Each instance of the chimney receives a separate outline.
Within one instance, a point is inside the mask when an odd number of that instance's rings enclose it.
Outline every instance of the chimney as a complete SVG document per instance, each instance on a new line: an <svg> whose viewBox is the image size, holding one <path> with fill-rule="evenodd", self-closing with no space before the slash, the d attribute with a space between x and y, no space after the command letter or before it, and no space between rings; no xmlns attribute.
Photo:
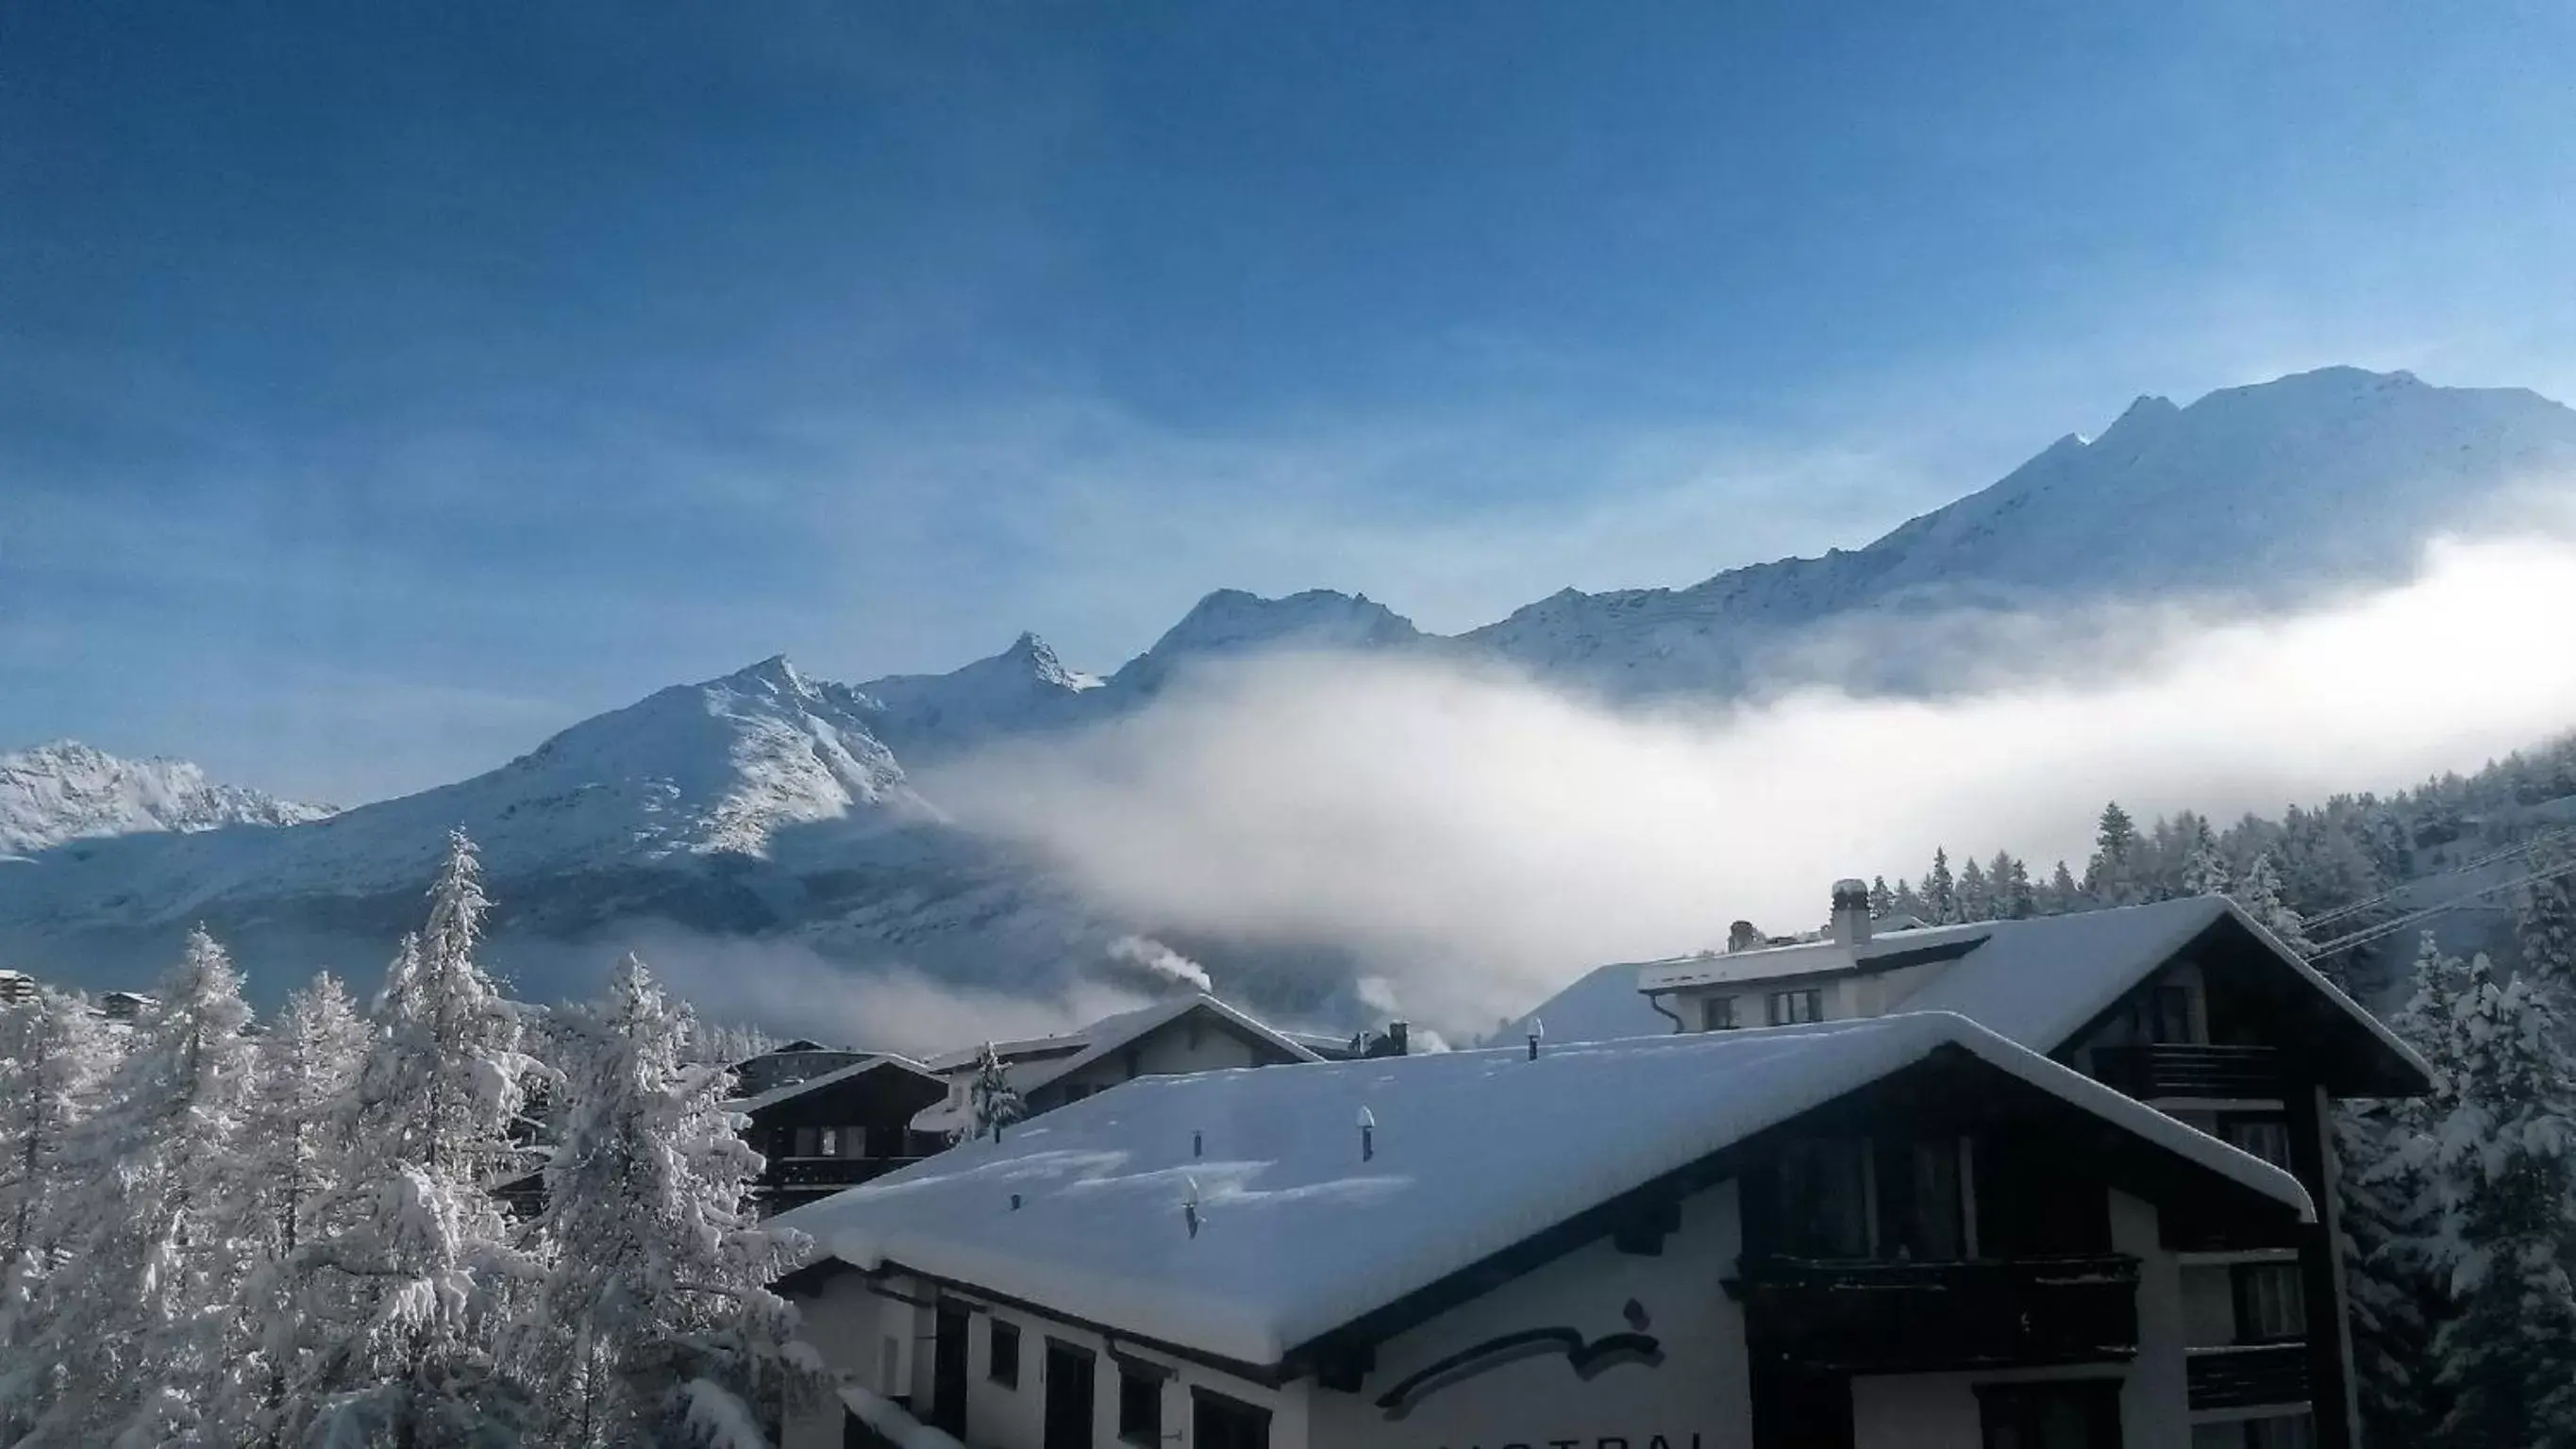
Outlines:
<svg viewBox="0 0 2576 1449"><path fill-rule="evenodd" d="M1387 1034L1391 1049L1391 1054L1395 1056L1404 1056L1409 1054L1409 1025L1406 1021L1398 1020L1390 1023Z"/></svg>
<svg viewBox="0 0 2576 1449"><path fill-rule="evenodd" d="M1864 881L1845 877L1833 886L1830 935L1836 944L1855 947L1868 943L1871 932L1871 919L1868 887Z"/></svg>
<svg viewBox="0 0 2576 1449"><path fill-rule="evenodd" d="M1727 938L1726 953L1731 954L1760 948L1767 944L1766 937L1752 921L1738 919L1731 924Z"/></svg>

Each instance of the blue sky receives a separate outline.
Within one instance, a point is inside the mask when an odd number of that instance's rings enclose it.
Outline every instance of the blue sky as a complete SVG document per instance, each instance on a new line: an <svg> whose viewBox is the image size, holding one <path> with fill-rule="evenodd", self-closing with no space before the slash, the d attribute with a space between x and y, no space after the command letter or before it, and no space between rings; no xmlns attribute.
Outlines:
<svg viewBox="0 0 2576 1449"><path fill-rule="evenodd" d="M2062 431L2098 428L2140 391L2180 396L2337 360L2575 395L2576 12L2559 5L1333 5L149 5L111 1L0 14L0 743L73 735L119 751L189 754L223 776L322 799L363 800L487 768L581 715L781 650L835 678L957 665L1035 627L1078 664L1114 666L1214 586L1365 590L1434 629L1466 628L1560 588L1684 583L1750 560L1850 544L1987 481Z"/></svg>

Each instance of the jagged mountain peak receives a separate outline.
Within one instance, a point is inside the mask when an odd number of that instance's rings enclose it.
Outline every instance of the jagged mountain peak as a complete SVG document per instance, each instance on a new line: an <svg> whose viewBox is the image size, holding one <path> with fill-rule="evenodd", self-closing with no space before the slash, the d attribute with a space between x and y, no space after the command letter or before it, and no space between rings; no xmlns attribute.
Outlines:
<svg viewBox="0 0 2576 1449"><path fill-rule="evenodd" d="M1278 648L1374 649L1415 645L1425 637L1409 620L1364 595L1317 588L1272 599L1239 589L1217 589L1204 596L1148 650L1110 676L1109 686L1142 694L1156 691L1180 668L1196 660Z"/></svg>
<svg viewBox="0 0 2576 1449"><path fill-rule="evenodd" d="M130 760L75 740L63 739L0 755L0 855L27 855L74 840L152 832L192 832L237 825L282 825L323 818L333 813L331 807L284 800L260 791L209 781L200 767L185 760L157 757Z"/></svg>

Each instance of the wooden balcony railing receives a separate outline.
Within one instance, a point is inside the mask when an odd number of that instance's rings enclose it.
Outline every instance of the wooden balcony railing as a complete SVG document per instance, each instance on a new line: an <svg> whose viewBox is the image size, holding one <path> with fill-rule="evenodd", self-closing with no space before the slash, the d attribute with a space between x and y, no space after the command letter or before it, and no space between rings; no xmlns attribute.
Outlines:
<svg viewBox="0 0 2576 1449"><path fill-rule="evenodd" d="M2107 1085L2139 1100L2186 1098L2215 1099L2277 1099L2284 1091L2280 1052L2272 1046L2157 1045L2095 1048L2092 1054L2095 1077Z"/></svg>
<svg viewBox="0 0 2576 1449"><path fill-rule="evenodd" d="M771 1159L764 1175L766 1186L803 1190L843 1188L865 1182L923 1160L916 1156L899 1157L847 1158L833 1157L791 1157Z"/></svg>
<svg viewBox="0 0 2576 1449"><path fill-rule="evenodd" d="M1807 1369L1859 1373L1920 1372L2125 1360L2136 1354L2138 1260L2125 1255L1951 1263L1857 1263L1750 1257L1726 1288L1745 1305L1748 1337L1755 1351Z"/></svg>
<svg viewBox="0 0 2576 1449"><path fill-rule="evenodd" d="M2189 1350L2186 1362L2188 1408L2194 1411L2292 1404L2309 1400L2308 1347L2304 1341Z"/></svg>

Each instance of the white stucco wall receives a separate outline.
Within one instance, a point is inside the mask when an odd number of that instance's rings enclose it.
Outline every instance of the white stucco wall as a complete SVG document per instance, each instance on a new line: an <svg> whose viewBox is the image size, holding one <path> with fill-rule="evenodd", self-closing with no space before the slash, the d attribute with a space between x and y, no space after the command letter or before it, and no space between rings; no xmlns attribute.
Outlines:
<svg viewBox="0 0 2576 1449"><path fill-rule="evenodd" d="M1741 1251L1735 1187L1729 1182L1684 1202L1680 1230L1667 1238L1661 1256L1622 1255L1607 1240L1592 1243L1496 1291L1378 1346L1375 1367L1355 1394L1314 1389L1310 1449L1461 1449L1573 1442L1589 1449L1743 1449L1751 1444L1746 1356L1740 1311L1719 1286ZM1460 1351L1511 1332L1568 1327L1588 1341L1633 1330L1623 1311L1632 1299L1643 1308L1664 1356L1659 1366L1632 1362L1599 1368L1589 1380L1579 1377L1561 1351L1509 1361L1423 1398L1402 1418L1391 1419L1376 1400L1414 1373Z"/></svg>

